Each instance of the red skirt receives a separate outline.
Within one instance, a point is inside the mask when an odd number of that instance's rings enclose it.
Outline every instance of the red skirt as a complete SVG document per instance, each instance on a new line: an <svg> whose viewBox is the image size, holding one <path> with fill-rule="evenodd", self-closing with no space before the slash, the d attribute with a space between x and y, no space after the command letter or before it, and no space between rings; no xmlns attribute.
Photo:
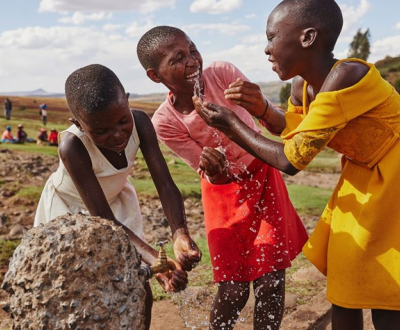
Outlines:
<svg viewBox="0 0 400 330"><path fill-rule="evenodd" d="M213 269L214 282L229 281L238 281L247 282L255 280L267 273L288 268L293 260L301 251L308 238L306 231L298 215L291 202L283 179L279 171L256 159L240 177L235 179L232 183L220 185L211 184L205 179L201 179L202 195L206 232Z"/></svg>

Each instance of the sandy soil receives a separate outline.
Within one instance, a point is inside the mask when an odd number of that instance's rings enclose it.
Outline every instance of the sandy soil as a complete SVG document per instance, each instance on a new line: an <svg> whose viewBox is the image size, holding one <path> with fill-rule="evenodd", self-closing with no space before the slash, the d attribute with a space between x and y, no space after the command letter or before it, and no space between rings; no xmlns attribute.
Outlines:
<svg viewBox="0 0 400 330"><path fill-rule="evenodd" d="M43 185L49 176L57 167L57 163L53 157L28 155L0 148L0 179L3 183L0 189L0 238L7 239L19 239L32 225L36 205L27 197L16 197L16 191L34 185ZM212 298L208 291L189 287L184 293L175 295L168 299L154 302L151 330L207 329L202 324L206 323ZM325 279L312 266L299 271L292 276L291 281L312 281L315 295L304 304L296 294L286 293L286 310L282 329L315 329L326 330L330 329L329 320L329 305L325 299L324 287ZM158 199L150 199L140 198L146 238L151 243L170 236L168 224ZM333 188L338 179L339 173L310 173L302 172L293 177L284 177L286 182L329 188ZM194 238L205 234L203 223L201 203L197 200L187 199L185 203L188 219L189 230ZM240 320L235 329L243 330L252 329L252 297L240 316ZM11 329L11 322L7 313L0 309L0 329ZM8 300L4 291L0 289L0 307L4 306ZM303 219L310 226L314 225L317 218ZM8 269L0 269L0 275L4 274Z"/></svg>

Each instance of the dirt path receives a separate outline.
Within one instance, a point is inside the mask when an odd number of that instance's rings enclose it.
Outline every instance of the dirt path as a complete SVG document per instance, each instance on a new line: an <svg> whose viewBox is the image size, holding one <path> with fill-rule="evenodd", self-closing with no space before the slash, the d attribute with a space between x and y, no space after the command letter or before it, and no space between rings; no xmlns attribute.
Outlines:
<svg viewBox="0 0 400 330"><path fill-rule="evenodd" d="M39 186L44 184L48 177L57 167L57 161L54 157L34 156L5 149L0 149L0 179L3 183L0 189L0 238L5 239L19 239L32 225L36 205L27 197L17 197L16 192L26 187L34 185ZM298 294L286 292L285 314L281 330L301 329L330 330L329 318L330 307L325 298L325 278L310 265L300 269L287 280L287 284L301 285L311 285L313 295L303 302ZM184 293L175 295L167 299L155 302L152 313L152 330L205 329L211 304L211 294L200 288L189 287ZM170 236L169 228L158 199L148 199L141 197L140 202L143 215L145 234L148 241L153 242ZM333 173L313 173L301 172L293 177L284 176L285 182L318 187L333 188L338 179L339 174ZM201 203L197 200L187 199L185 203L188 219L189 230L194 238L205 235ZM254 300L252 296L239 318L239 321L235 329L242 330L252 330L252 313ZM0 309L0 329L11 329L11 321L7 313ZM0 307L4 306L8 300L4 291L0 289ZM0 269L0 275L8 270L6 266ZM367 326L365 330L371 329L367 314ZM317 219L304 219L314 223Z"/></svg>

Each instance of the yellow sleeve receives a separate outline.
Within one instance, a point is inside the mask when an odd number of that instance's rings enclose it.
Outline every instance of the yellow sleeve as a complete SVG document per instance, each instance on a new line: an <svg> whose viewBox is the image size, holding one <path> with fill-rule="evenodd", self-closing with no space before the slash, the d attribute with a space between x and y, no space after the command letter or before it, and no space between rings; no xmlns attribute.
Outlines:
<svg viewBox="0 0 400 330"><path fill-rule="evenodd" d="M314 158L331 140L339 130L339 128L334 127L325 129L311 131L301 132L298 133L291 138L283 141L284 143L284 152L286 156L289 161L296 169L301 170L305 169Z"/></svg>
<svg viewBox="0 0 400 330"><path fill-rule="evenodd" d="M305 117L303 113L303 107L301 106L296 106L292 104L290 97L289 96L288 105L288 109L285 113L286 126L284 130L282 131L281 136L284 136L295 129L302 121Z"/></svg>

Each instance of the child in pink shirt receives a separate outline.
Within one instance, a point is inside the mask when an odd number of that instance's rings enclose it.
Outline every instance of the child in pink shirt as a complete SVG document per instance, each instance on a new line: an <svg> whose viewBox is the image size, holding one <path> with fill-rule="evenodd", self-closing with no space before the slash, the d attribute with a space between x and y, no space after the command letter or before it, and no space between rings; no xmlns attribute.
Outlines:
<svg viewBox="0 0 400 330"><path fill-rule="evenodd" d="M248 300L250 289L250 282L253 282L255 297L254 329L278 329L282 318L284 306L285 270L300 251L307 239L307 234L290 200L280 172L258 160L215 129L208 126L195 111L192 99L194 89L215 103L227 104L244 122L256 132L260 132L248 112L224 98L224 90L238 78L247 79L235 66L226 62L214 62L207 69L202 70L202 59L194 44L184 32L174 27L162 26L151 29L138 42L138 56L150 79L158 83L162 83L171 90L165 101L154 114L152 120L159 139L190 166L201 175L202 199L207 237L213 268L214 281L218 283L218 290L210 314L210 329L232 329L237 320L238 316Z"/></svg>

